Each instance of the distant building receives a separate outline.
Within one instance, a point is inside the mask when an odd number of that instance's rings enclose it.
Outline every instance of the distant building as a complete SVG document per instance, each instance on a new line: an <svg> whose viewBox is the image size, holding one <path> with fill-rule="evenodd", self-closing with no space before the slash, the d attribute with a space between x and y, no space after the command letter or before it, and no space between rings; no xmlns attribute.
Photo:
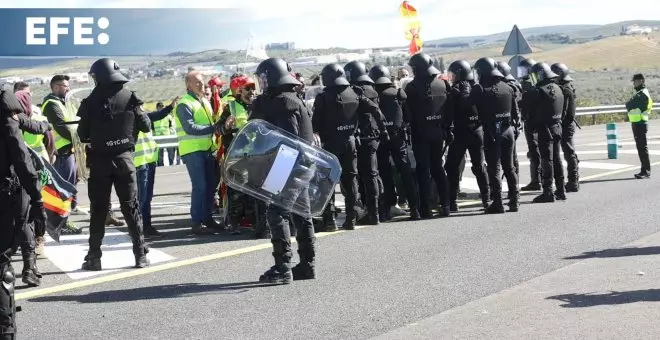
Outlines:
<svg viewBox="0 0 660 340"><path fill-rule="evenodd" d="M266 50L285 50L289 51L291 50L295 50L295 43L293 42L287 42L283 43L270 43L265 46Z"/></svg>
<svg viewBox="0 0 660 340"><path fill-rule="evenodd" d="M622 27L622 35L639 35L644 34L642 35L650 34L653 30L653 28L644 26L640 26L635 24L627 27Z"/></svg>

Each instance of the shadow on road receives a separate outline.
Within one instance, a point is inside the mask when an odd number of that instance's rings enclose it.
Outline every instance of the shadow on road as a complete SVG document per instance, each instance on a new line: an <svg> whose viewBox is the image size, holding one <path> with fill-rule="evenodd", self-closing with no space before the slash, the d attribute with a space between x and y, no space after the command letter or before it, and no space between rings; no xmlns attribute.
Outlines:
<svg viewBox="0 0 660 340"><path fill-rule="evenodd" d="M201 294L212 294L216 293L229 294L243 293L255 288L273 286L273 284L266 284L256 281L251 282L243 282L223 284L203 284L195 283L164 285L134 288L132 289L104 291L78 295L46 296L27 300L33 302L67 302L90 303L124 302L131 301L177 298Z"/></svg>
<svg viewBox="0 0 660 340"><path fill-rule="evenodd" d="M615 182L626 181L635 180L639 180L633 177L628 177L626 178L617 178L605 179L591 180L581 181L580 184L589 184L598 183Z"/></svg>
<svg viewBox="0 0 660 340"><path fill-rule="evenodd" d="M660 246L652 246L654 247L630 248L625 248L607 249L599 251L585 252L582 254L563 258L566 260L587 259L590 258L603 258L622 257L635 256L656 255L660 254Z"/></svg>
<svg viewBox="0 0 660 340"><path fill-rule="evenodd" d="M547 297L546 299L558 300L566 303L559 306L566 308L578 308L591 307L605 305L616 305L640 302L660 302L660 289L649 289L647 290L626 291L622 292L613 291L609 293L597 294L566 294Z"/></svg>

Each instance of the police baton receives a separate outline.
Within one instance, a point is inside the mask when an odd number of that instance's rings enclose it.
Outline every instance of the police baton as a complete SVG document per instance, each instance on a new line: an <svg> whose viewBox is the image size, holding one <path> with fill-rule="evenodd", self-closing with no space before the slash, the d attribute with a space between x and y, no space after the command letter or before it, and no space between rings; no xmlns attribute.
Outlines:
<svg viewBox="0 0 660 340"><path fill-rule="evenodd" d="M63 123L67 125L72 125L79 124L80 120L77 120L73 121L69 121Z"/></svg>
<svg viewBox="0 0 660 340"><path fill-rule="evenodd" d="M581 126L576 119L573 119L574 122L579 129L581 129Z"/></svg>

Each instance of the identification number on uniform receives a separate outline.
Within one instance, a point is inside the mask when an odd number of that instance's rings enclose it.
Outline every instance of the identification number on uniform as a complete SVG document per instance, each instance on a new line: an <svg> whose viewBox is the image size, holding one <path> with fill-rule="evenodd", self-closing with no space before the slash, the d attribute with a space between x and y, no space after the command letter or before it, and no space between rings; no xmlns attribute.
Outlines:
<svg viewBox="0 0 660 340"><path fill-rule="evenodd" d="M125 139L120 139L111 141L107 141L106 144L108 147L117 146L129 143L130 142L129 138L123 138Z"/></svg>

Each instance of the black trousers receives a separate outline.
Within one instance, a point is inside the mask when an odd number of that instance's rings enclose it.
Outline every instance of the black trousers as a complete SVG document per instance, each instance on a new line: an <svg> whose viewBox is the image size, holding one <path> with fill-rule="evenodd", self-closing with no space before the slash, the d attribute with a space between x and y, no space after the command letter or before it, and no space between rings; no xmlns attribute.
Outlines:
<svg viewBox="0 0 660 340"><path fill-rule="evenodd" d="M641 164L641 172L650 172L651 168L649 156L647 142L647 138L648 126L645 122L643 123L633 123L631 124L636 146Z"/></svg>
<svg viewBox="0 0 660 340"><path fill-rule="evenodd" d="M540 162L540 155L538 137L530 123L525 123L524 128L524 132L528 148L527 157L530 162L530 168L531 184L540 184L541 173Z"/></svg>
<svg viewBox="0 0 660 340"><path fill-rule="evenodd" d="M21 216L24 210L23 207L24 192L18 184L18 178L11 180L3 179L0 183L0 206L3 206L0 210L0 339L15 339L16 329L16 308L14 296L15 278L15 274L11 262L11 257L15 251L22 232L18 220L26 216Z"/></svg>
<svg viewBox="0 0 660 340"><path fill-rule="evenodd" d="M449 185L449 196L452 203L456 202L459 189L462 171L459 164L463 163L463 169L465 164L465 152L469 152L472 164L471 169L476 178L482 199L487 199L489 195L488 181L485 162L483 129L481 127L474 129L456 130L455 139L449 147L447 158L447 162L445 166Z"/></svg>
<svg viewBox="0 0 660 340"><path fill-rule="evenodd" d="M494 203L499 204L502 202L502 170L507 181L509 198L517 197L518 191L518 177L515 171L514 160L514 152L515 138L513 128L509 127L498 135L486 135L484 145L487 163L488 177L491 194Z"/></svg>
<svg viewBox="0 0 660 340"><path fill-rule="evenodd" d="M575 150L574 142L573 138L576 130L576 126L574 122L567 125L562 127L562 133L561 148L563 152L565 161L567 162L567 178L569 182L578 182L579 178L579 160Z"/></svg>
<svg viewBox="0 0 660 340"><path fill-rule="evenodd" d="M339 160L342 169L342 173L340 179L340 183L344 197L347 220L355 218L356 214L355 209L358 191L359 192L357 179L358 173L358 155L355 140L352 136L348 141L345 142L342 148L328 148L326 150L334 154ZM329 202L324 211L324 217L329 218L333 216L335 209L335 194L333 193Z"/></svg>
<svg viewBox="0 0 660 340"><path fill-rule="evenodd" d="M545 128L538 129L538 133L539 149L541 157L542 179L542 186L544 193L552 193L553 181L554 180L557 191L564 191L564 173L561 155L561 138L562 132L561 125L556 124Z"/></svg>
<svg viewBox="0 0 660 340"><path fill-rule="evenodd" d="M21 248L21 252L24 257L34 252L36 244L35 233L35 223L27 221L30 207L30 198L24 190L21 191L14 199L18 210L14 211L15 215L15 222L18 230L20 230L19 239L19 243Z"/></svg>
<svg viewBox="0 0 660 340"><path fill-rule="evenodd" d="M405 189L407 201L412 209L419 209L419 196L417 184L415 181L410 161L408 156L407 145L405 141L400 136L393 134L389 142L381 142L378 149L377 153L379 172L383 185L383 193L381 203L383 209L388 209L397 204L397 196L392 167L390 161L391 156Z"/></svg>
<svg viewBox="0 0 660 340"><path fill-rule="evenodd" d="M105 232L105 222L108 212L111 191L113 184L120 203L120 208L126 222L129 233L133 243L133 251L136 256L140 256L146 253L146 247L144 241L142 220L139 207L137 192L136 170L133 161L133 156L130 151L114 156L95 154L90 157L90 177L88 183L88 188L90 203L90 223L89 254L90 258L98 258L102 256L101 247Z"/></svg>
<svg viewBox="0 0 660 340"><path fill-rule="evenodd" d="M378 204L381 191L381 180L379 176L378 165L377 151L379 147L380 141L376 139L370 140L361 140L360 144L358 148L357 159L358 173L360 177L361 181L364 186L364 195L361 197L364 204L369 215L373 217L378 216Z"/></svg>
<svg viewBox="0 0 660 340"><path fill-rule="evenodd" d="M438 139L430 140L421 138L417 139L413 136L412 143L416 164L416 174L419 185L420 199L420 212L424 213L430 211L431 185L431 177L433 177L437 187L439 199L439 203L444 207L449 208L449 195L447 175L443 166L443 161L444 139Z"/></svg>

